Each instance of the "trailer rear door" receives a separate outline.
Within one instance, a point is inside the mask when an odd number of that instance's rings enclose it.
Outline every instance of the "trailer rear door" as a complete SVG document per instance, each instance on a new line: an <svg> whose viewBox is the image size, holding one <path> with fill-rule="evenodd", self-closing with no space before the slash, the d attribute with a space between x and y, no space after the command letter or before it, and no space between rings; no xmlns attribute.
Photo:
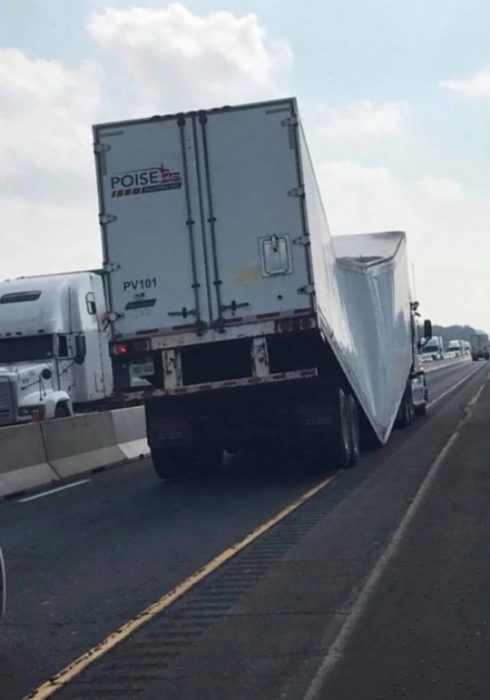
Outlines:
<svg viewBox="0 0 490 700"><path fill-rule="evenodd" d="M290 312L310 305L307 289L309 282L308 260L304 242L304 226L296 136L294 101L288 101L281 104L258 105L230 110L219 110L200 115L197 121L196 146L205 196L206 243L212 259L211 283L213 319L221 322L238 317L252 317Z"/></svg>
<svg viewBox="0 0 490 700"><path fill-rule="evenodd" d="M308 253L306 246L300 168L296 135L295 101L290 100L94 127L102 231L111 310L116 317L113 330L117 338L194 327L197 333L238 321L288 313L311 305Z"/></svg>

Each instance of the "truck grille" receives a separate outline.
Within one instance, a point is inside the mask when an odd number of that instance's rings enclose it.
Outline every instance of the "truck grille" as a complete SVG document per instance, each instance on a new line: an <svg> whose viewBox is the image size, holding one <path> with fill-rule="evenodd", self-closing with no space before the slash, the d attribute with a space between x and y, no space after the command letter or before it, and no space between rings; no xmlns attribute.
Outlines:
<svg viewBox="0 0 490 700"><path fill-rule="evenodd" d="M8 380L0 378L0 426L8 425L14 422L14 404L12 397L11 385Z"/></svg>

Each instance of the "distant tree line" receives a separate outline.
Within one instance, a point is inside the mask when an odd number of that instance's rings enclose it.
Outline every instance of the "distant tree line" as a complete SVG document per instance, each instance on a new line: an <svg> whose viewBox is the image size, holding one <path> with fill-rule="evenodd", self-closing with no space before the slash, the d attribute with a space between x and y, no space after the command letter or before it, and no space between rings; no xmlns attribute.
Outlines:
<svg viewBox="0 0 490 700"><path fill-rule="evenodd" d="M470 342L472 334L484 333L484 331L476 329L474 327L467 325L451 325L446 327L444 326L433 324L433 336L441 336L444 342L444 346L447 347L448 341L461 339Z"/></svg>

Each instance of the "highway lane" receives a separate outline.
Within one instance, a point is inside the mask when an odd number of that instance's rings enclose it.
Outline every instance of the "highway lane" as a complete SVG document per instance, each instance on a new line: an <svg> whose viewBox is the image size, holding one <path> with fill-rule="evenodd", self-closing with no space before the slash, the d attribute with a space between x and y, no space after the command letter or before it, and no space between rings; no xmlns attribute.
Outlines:
<svg viewBox="0 0 490 700"><path fill-rule="evenodd" d="M9 609L0 639L0 684L3 698L18 698L102 638L206 562L293 500L314 483L314 478L300 475L297 465L291 465L289 470L264 470L265 458L246 464L234 460L223 475L212 480L181 483L158 483L148 462L98 475L85 484L32 501L3 503L0 509L0 530L10 575ZM425 431L431 440L424 449L427 460L443 443L461 415L466 397L485 374L483 364L463 363L460 367L449 367L429 375L432 402L477 369L479 373L434 407L433 415L419 421L408 431L395 433L387 448L365 455L359 467L342 480L349 494L391 460L400 449L415 449L420 431Z"/></svg>

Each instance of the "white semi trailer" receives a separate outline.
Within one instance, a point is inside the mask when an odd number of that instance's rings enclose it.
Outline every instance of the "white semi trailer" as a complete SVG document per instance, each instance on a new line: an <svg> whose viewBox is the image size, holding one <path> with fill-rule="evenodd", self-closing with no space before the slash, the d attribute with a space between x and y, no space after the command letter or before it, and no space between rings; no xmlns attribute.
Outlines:
<svg viewBox="0 0 490 700"><path fill-rule="evenodd" d="M106 304L102 276L91 272L77 272L66 274L19 278L0 282L0 426L37 419L46 419L71 415L75 409L85 410L97 407L112 394L113 386L111 361L108 348L109 332L105 327Z"/></svg>
<svg viewBox="0 0 490 700"><path fill-rule="evenodd" d="M331 238L294 98L94 126L98 187L115 375L119 376L118 363L138 362L148 386L140 395L145 397L148 438L156 471L161 477L217 467L224 449L235 450L265 440L314 447L317 455L346 466L356 463L363 435L385 444L395 422L409 423L414 413L425 413L427 390L419 359L407 269L405 233L395 232ZM425 323L424 336L431 337L430 322Z"/></svg>
<svg viewBox="0 0 490 700"><path fill-rule="evenodd" d="M482 333L478 334L471 334L471 354L473 361L477 361L479 358L483 359L490 360L490 350L489 335Z"/></svg>

